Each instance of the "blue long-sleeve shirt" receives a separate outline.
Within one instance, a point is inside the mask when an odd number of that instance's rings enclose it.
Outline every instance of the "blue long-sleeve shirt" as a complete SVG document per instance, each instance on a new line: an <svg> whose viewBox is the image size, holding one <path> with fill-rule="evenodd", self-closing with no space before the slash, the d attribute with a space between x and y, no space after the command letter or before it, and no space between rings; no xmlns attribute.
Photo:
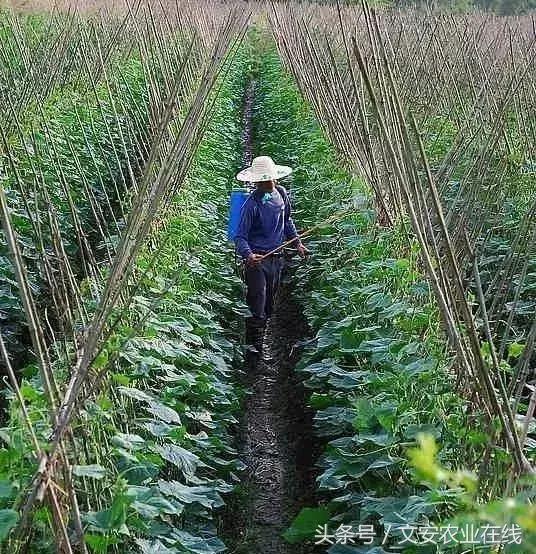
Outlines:
<svg viewBox="0 0 536 554"><path fill-rule="evenodd" d="M284 190L283 196L275 187L269 199L263 199L265 193L257 189L248 197L241 210L241 217L237 233L235 237L235 242L239 255L243 258L247 258L251 253L268 252L280 246L284 241L297 237L297 231L291 216L291 205L287 194L283 187L278 187Z"/></svg>

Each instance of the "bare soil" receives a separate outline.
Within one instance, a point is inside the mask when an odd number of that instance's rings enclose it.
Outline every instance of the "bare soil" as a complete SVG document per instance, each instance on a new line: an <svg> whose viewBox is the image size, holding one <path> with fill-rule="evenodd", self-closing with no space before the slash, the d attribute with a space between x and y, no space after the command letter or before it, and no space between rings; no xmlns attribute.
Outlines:
<svg viewBox="0 0 536 554"><path fill-rule="evenodd" d="M281 285L273 317L266 330L262 357L256 354L248 354L246 361L245 385L250 390L245 406L241 432L241 456L247 467L244 480L245 493L238 511L234 553L303 554L310 551L302 545L291 545L281 536L302 507L314 505L312 494L314 487L314 446L312 428L312 413L306 406L306 393L295 368L300 354L296 345L308 335L308 328L299 305L292 296L292 279Z"/></svg>
<svg viewBox="0 0 536 554"><path fill-rule="evenodd" d="M293 295L292 271L287 264L277 298L273 316L264 334L262 356L247 350L242 383L247 392L238 433L240 456L246 466L240 486L234 496L223 519L224 534L231 554L308 554L311 550L306 546L289 544L282 535L302 507L315 505L313 497L315 453L312 424L312 411L306 407L306 392L295 367L300 355L298 344L310 334L301 308ZM243 113L243 165L250 165L253 155L252 132L252 113L255 96L255 83L252 79L245 89Z"/></svg>

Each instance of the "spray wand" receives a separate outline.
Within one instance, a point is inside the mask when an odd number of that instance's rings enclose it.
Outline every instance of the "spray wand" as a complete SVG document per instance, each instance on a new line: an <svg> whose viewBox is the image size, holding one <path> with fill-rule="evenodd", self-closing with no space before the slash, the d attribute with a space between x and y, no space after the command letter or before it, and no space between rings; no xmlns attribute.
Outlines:
<svg viewBox="0 0 536 554"><path fill-rule="evenodd" d="M300 234L293 238L285 242L276 248L263 255L258 259L261 261L276 253L297 241L307 237L312 234L316 230L329 224L341 218L345 215L349 213L353 208L346 208L335 213L326 219L304 231Z"/></svg>

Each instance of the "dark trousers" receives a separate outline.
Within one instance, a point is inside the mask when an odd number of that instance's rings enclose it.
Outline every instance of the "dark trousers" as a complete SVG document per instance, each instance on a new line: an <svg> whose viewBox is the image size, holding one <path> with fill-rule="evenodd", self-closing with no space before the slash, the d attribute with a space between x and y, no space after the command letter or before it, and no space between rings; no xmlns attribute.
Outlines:
<svg viewBox="0 0 536 554"><path fill-rule="evenodd" d="M270 256L259 264L252 267L246 267L245 272L245 279L247 287L247 292L246 301L254 318L261 320L265 320L272 316L275 295L279 285L282 267L282 258L278 256Z"/></svg>

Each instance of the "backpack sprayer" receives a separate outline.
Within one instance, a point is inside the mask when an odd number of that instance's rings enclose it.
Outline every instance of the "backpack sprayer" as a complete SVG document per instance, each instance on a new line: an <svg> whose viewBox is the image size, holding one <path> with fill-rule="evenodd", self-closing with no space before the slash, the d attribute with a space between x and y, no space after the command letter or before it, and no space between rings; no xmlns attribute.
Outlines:
<svg viewBox="0 0 536 554"><path fill-rule="evenodd" d="M239 227L241 211L242 207L246 201L250 194L250 192L243 189L231 191L229 210L229 214L227 234L229 241L234 241Z"/></svg>
<svg viewBox="0 0 536 554"><path fill-rule="evenodd" d="M292 173L292 168L288 166L276 165L270 156L260 156L255 158L251 162L251 166L244 169L235 176L237 180L247 183L251 183L266 180L277 180ZM239 227L242 207L251 194L246 190L240 189L231 191L228 230L228 240L234 241ZM351 210L349 208L338 211L326 219L300 234L296 237L287 241L272 251L262 255L261 260L275 254L300 239L304 238L312 233L317 229L342 217ZM355 197L353 203L353 209L357 207ZM284 189L280 189L280 193L285 196ZM236 250L235 252L235 262L236 260Z"/></svg>

